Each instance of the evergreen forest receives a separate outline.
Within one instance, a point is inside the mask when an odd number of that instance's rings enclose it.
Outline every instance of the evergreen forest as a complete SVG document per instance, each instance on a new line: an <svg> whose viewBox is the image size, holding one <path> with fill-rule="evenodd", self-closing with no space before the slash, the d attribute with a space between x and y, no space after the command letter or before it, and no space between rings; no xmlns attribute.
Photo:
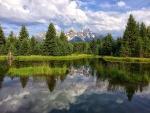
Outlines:
<svg viewBox="0 0 150 113"><path fill-rule="evenodd" d="M125 30L122 37L117 37L119 38L114 39L110 33L109 33L101 39L100 38L94 39L90 42L77 42L69 43L66 36L64 32L62 31L59 36L56 34L56 30L53 23L49 23L48 29L46 33L46 37L44 38L43 42L38 42L34 36L30 37L25 25L22 25L19 35L19 37L14 36L13 31L11 31L8 37L5 37L4 34L2 27L0 25L0 55L6 55L10 52L12 52L14 56L25 56L34 55L55 56L64 56L74 54L88 54L101 55L112 56L133 57L150 57L150 26L146 26L145 22L140 23L136 21L132 14L131 13L127 22Z"/></svg>

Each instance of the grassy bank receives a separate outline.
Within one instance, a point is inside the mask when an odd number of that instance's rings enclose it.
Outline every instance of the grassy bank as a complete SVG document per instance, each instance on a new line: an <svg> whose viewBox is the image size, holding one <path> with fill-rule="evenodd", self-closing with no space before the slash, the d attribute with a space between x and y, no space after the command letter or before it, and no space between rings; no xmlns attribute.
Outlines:
<svg viewBox="0 0 150 113"><path fill-rule="evenodd" d="M0 56L0 61L5 61L7 58L7 56Z"/></svg>
<svg viewBox="0 0 150 113"><path fill-rule="evenodd" d="M10 68L7 72L6 74L12 76L25 76L40 75L45 75L58 74L62 74L66 73L67 69L66 67L60 68L52 68L45 66L40 66L36 67L31 67L17 68Z"/></svg>
<svg viewBox="0 0 150 113"><path fill-rule="evenodd" d="M131 57L120 57L106 56L102 56L101 59L102 57L105 61L114 62L125 62L136 63L140 62L141 63L150 63L150 58L145 58Z"/></svg>
<svg viewBox="0 0 150 113"><path fill-rule="evenodd" d="M72 60L86 58L93 58L96 56L85 54L81 54L77 55L73 54L74 55L64 56L35 56L37 55L33 56L17 56L16 55L15 60L22 61L43 61L58 60Z"/></svg>
<svg viewBox="0 0 150 113"><path fill-rule="evenodd" d="M102 58L106 61L113 62L125 62L136 63L140 62L141 63L150 63L150 58L146 58L132 57L121 57L105 56L92 55L88 54L71 54L73 55L65 56L42 56L38 55L24 56L14 56L14 60L19 61L43 61L58 60L73 60L85 58ZM0 56L0 61L6 61L7 57L8 56Z"/></svg>

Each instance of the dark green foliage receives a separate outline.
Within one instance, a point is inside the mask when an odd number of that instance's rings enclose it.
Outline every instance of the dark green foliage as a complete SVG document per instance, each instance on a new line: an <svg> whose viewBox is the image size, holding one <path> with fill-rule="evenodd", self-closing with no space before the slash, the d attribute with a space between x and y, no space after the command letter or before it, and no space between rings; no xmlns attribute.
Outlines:
<svg viewBox="0 0 150 113"><path fill-rule="evenodd" d="M36 50L35 46L36 46L38 42L36 40L34 36L32 36L30 40L31 52L32 56L33 55L36 53L34 51Z"/></svg>
<svg viewBox="0 0 150 113"><path fill-rule="evenodd" d="M66 42L68 42L67 38L64 32L62 31L60 35L60 40Z"/></svg>
<svg viewBox="0 0 150 113"><path fill-rule="evenodd" d="M146 26L144 22L142 22L140 28L140 36L142 37L146 37L147 35L147 30Z"/></svg>
<svg viewBox="0 0 150 113"><path fill-rule="evenodd" d="M125 56L125 54L126 56L125 51L126 53L124 45L122 43L119 50L119 56Z"/></svg>
<svg viewBox="0 0 150 113"><path fill-rule="evenodd" d="M24 41L22 40L26 38L27 40L29 37L28 31L27 30L25 26L26 25L22 25L19 36L19 40L22 41Z"/></svg>
<svg viewBox="0 0 150 113"><path fill-rule="evenodd" d="M135 51L136 55L134 56L139 57L143 57L143 48L142 44L143 46L143 42L141 38L142 37L138 37L138 38L135 45Z"/></svg>
<svg viewBox="0 0 150 113"><path fill-rule="evenodd" d="M55 46L54 48L55 44L56 32L56 31L54 26L51 22L46 33L46 38L45 38L43 47L44 55L53 55L54 54L54 50Z"/></svg>
<svg viewBox="0 0 150 113"><path fill-rule="evenodd" d="M77 54L84 53L84 54L88 53L89 44L85 42L74 42L73 45L73 53L79 53Z"/></svg>
<svg viewBox="0 0 150 113"><path fill-rule="evenodd" d="M92 54L93 54L97 55L98 53L98 49L97 46L98 48L96 40L94 38L89 44Z"/></svg>
<svg viewBox="0 0 150 113"><path fill-rule="evenodd" d="M31 50L29 40L25 39L24 39L21 44L20 51L20 55L24 55L25 56L30 55L30 48Z"/></svg>
<svg viewBox="0 0 150 113"><path fill-rule="evenodd" d="M115 40L113 44L112 51L114 56L119 56L120 54L119 55L121 44L122 46L122 37L118 37L117 40Z"/></svg>
<svg viewBox="0 0 150 113"><path fill-rule="evenodd" d="M1 26L0 24L0 49L2 45L5 44L5 38L4 33Z"/></svg>
<svg viewBox="0 0 150 113"><path fill-rule="evenodd" d="M13 31L11 31L8 37L8 40L12 43L14 43L16 39L17 38L13 35Z"/></svg>
<svg viewBox="0 0 150 113"><path fill-rule="evenodd" d="M150 26L148 26L147 29L147 36L150 40Z"/></svg>
<svg viewBox="0 0 150 113"><path fill-rule="evenodd" d="M20 55L20 51L21 43L19 40L17 40L14 42L14 46L16 49L16 54L15 52L16 57L18 55Z"/></svg>
<svg viewBox="0 0 150 113"><path fill-rule="evenodd" d="M113 38L112 38L111 34L108 33L107 36L103 37L102 41L103 45L103 51L104 53L102 54L107 55L111 55L112 53L113 42Z"/></svg>
<svg viewBox="0 0 150 113"><path fill-rule="evenodd" d="M136 40L139 35L139 27L134 18L132 14L130 14L127 24L126 28L124 32L123 39L124 47L129 49L126 49L126 56L135 56L135 44Z"/></svg>
<svg viewBox="0 0 150 113"><path fill-rule="evenodd" d="M35 45L33 49L33 53L31 54L36 55L41 55L42 53L42 44L39 43Z"/></svg>

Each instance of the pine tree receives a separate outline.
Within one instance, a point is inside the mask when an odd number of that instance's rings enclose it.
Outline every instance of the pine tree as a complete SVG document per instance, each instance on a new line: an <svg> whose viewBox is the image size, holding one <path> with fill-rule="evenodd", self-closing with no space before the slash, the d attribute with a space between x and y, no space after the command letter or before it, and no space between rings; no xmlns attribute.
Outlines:
<svg viewBox="0 0 150 113"><path fill-rule="evenodd" d="M148 26L147 29L147 36L150 40L150 26Z"/></svg>
<svg viewBox="0 0 150 113"><path fill-rule="evenodd" d="M13 42L17 39L14 37L13 31L11 31L8 37L8 39L11 43L15 43Z"/></svg>
<svg viewBox="0 0 150 113"><path fill-rule="evenodd" d="M121 46L119 50L119 56L125 56L126 54L125 55L126 50L125 52L125 48L122 43Z"/></svg>
<svg viewBox="0 0 150 113"><path fill-rule="evenodd" d="M139 30L138 25L135 20L132 14L130 14L127 24L126 28L124 32L123 39L123 43L125 48L129 48L127 49L126 50L126 56L135 56L135 44L136 40L139 35Z"/></svg>
<svg viewBox="0 0 150 113"><path fill-rule="evenodd" d="M30 40L31 52L32 56L34 53L35 47L37 43L37 42L34 36L32 36Z"/></svg>
<svg viewBox="0 0 150 113"><path fill-rule="evenodd" d="M143 38L147 36L147 30L146 26L144 22L142 22L140 28L140 36Z"/></svg>
<svg viewBox="0 0 150 113"><path fill-rule="evenodd" d="M20 51L21 43L19 40L17 40L14 42L14 46L16 51L15 55L17 56L20 55Z"/></svg>
<svg viewBox="0 0 150 113"><path fill-rule="evenodd" d="M30 55L30 51L31 47L30 49L30 44L28 40L26 39L25 38L22 42L20 49L20 55L26 55L24 56Z"/></svg>
<svg viewBox="0 0 150 113"><path fill-rule="evenodd" d="M44 41L43 47L44 55L53 55L54 51L54 47L55 43L54 39L56 38L56 31L54 26L51 22L46 33L46 37Z"/></svg>
<svg viewBox="0 0 150 113"><path fill-rule="evenodd" d="M98 53L95 51L97 51L96 46L97 48L97 43L95 39L93 39L90 43L90 47L92 54Z"/></svg>
<svg viewBox="0 0 150 113"><path fill-rule="evenodd" d="M41 55L42 53L41 44L38 43L38 45L37 43L33 49L33 54L36 55Z"/></svg>
<svg viewBox="0 0 150 113"><path fill-rule="evenodd" d="M102 41L103 39L103 48L105 53L103 54L107 55L111 55L112 53L113 39L111 35L111 34L108 33L107 36L103 37Z"/></svg>
<svg viewBox="0 0 150 113"><path fill-rule="evenodd" d="M60 35L60 40L66 42L68 42L67 38L64 32L62 31Z"/></svg>
<svg viewBox="0 0 150 113"><path fill-rule="evenodd" d="M26 25L22 25L22 27L20 31L19 38L20 41L24 41L22 40L26 38L27 40L29 37L28 31L27 30L25 26Z"/></svg>
<svg viewBox="0 0 150 113"><path fill-rule="evenodd" d="M5 45L5 38L4 33L1 26L0 24L0 49L4 43Z"/></svg>
<svg viewBox="0 0 150 113"><path fill-rule="evenodd" d="M135 45L135 49L136 55L134 56L139 57L143 57L143 48L142 44L143 46L143 42L141 38L142 37L138 37L138 38Z"/></svg>

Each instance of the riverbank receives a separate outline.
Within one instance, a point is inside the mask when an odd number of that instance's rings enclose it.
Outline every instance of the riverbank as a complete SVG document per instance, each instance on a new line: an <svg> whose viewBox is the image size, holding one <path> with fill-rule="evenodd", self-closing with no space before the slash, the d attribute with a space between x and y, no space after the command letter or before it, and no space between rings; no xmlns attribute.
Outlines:
<svg viewBox="0 0 150 113"><path fill-rule="evenodd" d="M73 55L65 56L42 56L38 55L24 56L14 56L14 60L19 61L43 61L58 60L73 60L85 58L101 58L105 60L105 61L114 62L122 62L137 63L150 63L150 58L146 58L132 57L121 57L105 56L91 55L89 54L71 54ZM7 56L0 56L0 61L5 61L7 60Z"/></svg>
<svg viewBox="0 0 150 113"><path fill-rule="evenodd" d="M85 54L71 54L73 55L65 56L42 56L38 55L24 56L14 56L14 60L19 61L43 61L58 60L72 60L86 58L100 58L100 56ZM0 56L0 61L4 61L7 60L7 56Z"/></svg>
<svg viewBox="0 0 150 113"><path fill-rule="evenodd" d="M67 68L65 67L60 68L58 67L53 68L46 66L39 66L37 67L29 67L15 68L10 68L6 73L6 75L15 76L26 76L41 75L52 75L61 74L65 74L67 70Z"/></svg>
<svg viewBox="0 0 150 113"><path fill-rule="evenodd" d="M101 59L102 57L105 61L112 62L123 62L136 63L150 63L150 58L146 58L132 57L120 57L106 56L102 56Z"/></svg>

